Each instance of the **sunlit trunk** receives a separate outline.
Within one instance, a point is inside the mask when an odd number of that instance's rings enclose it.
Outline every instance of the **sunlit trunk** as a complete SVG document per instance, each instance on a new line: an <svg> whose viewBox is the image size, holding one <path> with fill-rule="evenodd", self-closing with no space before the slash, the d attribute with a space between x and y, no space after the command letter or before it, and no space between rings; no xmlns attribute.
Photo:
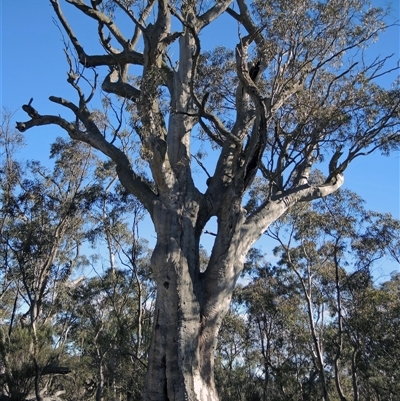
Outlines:
<svg viewBox="0 0 400 401"><path fill-rule="evenodd" d="M103 357L100 354L99 350L97 350L98 357L97 376L98 374L97 380L96 397L96 401L103 401L104 377L103 361Z"/></svg>
<svg viewBox="0 0 400 401"><path fill-rule="evenodd" d="M144 399L153 401L180 400L203 400L214 401L218 400L214 382L214 353L218 331L226 308L219 310L212 319L205 311L204 304L205 300L203 283L204 277L199 268L199 237L192 220L164 210L159 216L160 221L157 244L152 255L152 266L157 285L157 291L152 342L149 351L148 370L145 382Z"/></svg>
<svg viewBox="0 0 400 401"><path fill-rule="evenodd" d="M204 338L200 313L194 312L191 316L185 317L186 313L178 306L179 302L173 305L167 291L164 287L159 293L157 297L153 336L149 354L148 367L145 386L145 400L160 401L173 400L182 400L217 401L218 397L215 388L213 370L215 341L219 327L213 327L215 337L208 340ZM186 301L187 310L191 309L195 311L199 308L197 302ZM166 305L170 305L168 312L166 312Z"/></svg>

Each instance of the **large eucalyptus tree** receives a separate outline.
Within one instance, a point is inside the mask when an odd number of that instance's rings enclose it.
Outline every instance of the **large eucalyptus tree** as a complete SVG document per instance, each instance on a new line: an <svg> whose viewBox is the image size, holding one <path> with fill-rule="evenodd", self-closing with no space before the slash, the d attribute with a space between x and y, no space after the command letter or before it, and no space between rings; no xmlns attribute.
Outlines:
<svg viewBox="0 0 400 401"><path fill-rule="evenodd" d="M157 292L153 339L149 351L145 400L218 400L213 376L214 354L219 326L228 309L233 289L242 270L245 257L250 248L272 223L294 204L326 196L337 190L344 183L343 173L353 159L379 149L387 153L400 143L400 93L398 85L387 91L374 83L385 71L387 58L367 60L364 56L367 47L385 27L383 11L369 6L365 0L261 0L250 2L243 0L197 1L139 0L66 0L67 5L96 23L98 29L87 33L97 35L104 50L103 54L89 54L74 32L74 21L65 17L59 0L49 0L81 67L75 67L73 54L66 52L70 68L67 81L77 91L77 102L54 96L49 99L74 114L73 122L56 115L40 114L31 103L22 106L31 119L16 124L20 131L43 125L54 124L64 129L71 138L90 144L113 161L121 183L140 200L151 216L158 238L151 261ZM212 218L217 220L214 242L206 269L201 268L199 252L200 237ZM102 72L102 89L106 95L104 103L108 115L90 106ZM226 46L204 51L203 39L222 32L228 39ZM326 179L316 182L309 180L310 174L323 160L326 166ZM207 172L202 183L198 170ZM207 152L213 156L210 162L203 156ZM93 79L84 75L91 70ZM204 147L194 148L200 142Z"/></svg>

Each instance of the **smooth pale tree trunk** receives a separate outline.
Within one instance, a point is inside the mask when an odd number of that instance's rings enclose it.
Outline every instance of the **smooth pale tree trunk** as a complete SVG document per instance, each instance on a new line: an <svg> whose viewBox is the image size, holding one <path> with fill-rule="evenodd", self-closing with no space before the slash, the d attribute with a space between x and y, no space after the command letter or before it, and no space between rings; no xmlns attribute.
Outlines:
<svg viewBox="0 0 400 401"><path fill-rule="evenodd" d="M202 336L202 327L201 306L202 302L200 298L201 274L197 269L198 237L190 223L184 223L176 213L163 211L162 221L169 220L169 226L165 225L162 232L158 234L158 240L152 258L152 265L156 276L157 292L152 342L149 352L148 370L145 387L145 399L149 400L188 399L198 400L202 399L217 400L213 375L211 367L213 363L213 350L204 350L205 345Z"/></svg>
<svg viewBox="0 0 400 401"><path fill-rule="evenodd" d="M192 209L180 214L162 207L153 217L157 229L158 239L152 258L152 266L157 285L157 291L152 342L150 347L144 399L153 401L182 400L217 401L218 397L214 381L214 355L218 333L222 320L228 310L234 286L243 263L243 256L238 255L242 248L236 243L238 236L227 234L228 242L224 247L218 243L220 235L216 237L216 242L208 268L204 273L199 270L199 245L200 233L195 230L196 207L195 203ZM240 228L242 219L239 218L232 227Z"/></svg>

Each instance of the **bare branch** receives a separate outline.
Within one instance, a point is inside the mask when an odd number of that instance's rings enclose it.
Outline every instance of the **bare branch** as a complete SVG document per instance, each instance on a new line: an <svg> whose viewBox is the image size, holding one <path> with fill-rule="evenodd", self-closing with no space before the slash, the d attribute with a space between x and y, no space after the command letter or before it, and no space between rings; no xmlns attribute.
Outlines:
<svg viewBox="0 0 400 401"><path fill-rule="evenodd" d="M198 164L206 174L209 179L211 177L204 165L197 156L192 154L191 156L195 159Z"/></svg>
<svg viewBox="0 0 400 401"><path fill-rule="evenodd" d="M112 69L109 73L104 80L102 84L102 89L108 93L112 93L135 102L139 100L141 92L129 84L120 80L120 72L116 69Z"/></svg>
<svg viewBox="0 0 400 401"><path fill-rule="evenodd" d="M133 50L136 47L141 35L146 29L144 25L147 18L150 14L153 9L156 2L155 0L149 0L146 5L138 20L135 16L133 12L129 9L119 0L115 0L115 2L128 16L132 20L135 25L135 30L133 35L130 41L130 45Z"/></svg>
<svg viewBox="0 0 400 401"><path fill-rule="evenodd" d="M216 2L216 5L211 8L205 12L205 13L198 17L198 21L200 22L201 29L208 25L209 24L217 18L228 9L228 8L233 1L231 0L222 0L224 1L220 1Z"/></svg>
<svg viewBox="0 0 400 401"><path fill-rule="evenodd" d="M88 6L80 0L65 0L69 3L72 4L81 11L89 17L98 21L101 25L105 25L110 31L116 39L120 44L125 51L129 50L128 40L125 38L114 22L114 21L104 14L96 9L92 8ZM56 0L50 0L53 2Z"/></svg>
<svg viewBox="0 0 400 401"><path fill-rule="evenodd" d="M78 55L80 63L86 67L93 67L103 65L107 65L112 66L116 64L122 65L130 63L131 64L143 65L143 54L130 50L121 52L117 54L107 55L88 55L86 53L76 37L72 29L68 23L60 7L58 0L50 0L52 6L58 18L66 32Z"/></svg>
<svg viewBox="0 0 400 401"><path fill-rule="evenodd" d="M151 214L156 196L144 180L133 172L131 164L126 154L122 151L107 141L100 132L87 109L80 109L70 101L57 97L51 97L50 100L63 106L73 111L74 113L85 126L86 131L79 130L76 124L69 123L64 119L60 117L51 115L43 115L25 122L17 122L17 129L22 132L35 126L52 125L58 125L66 131L72 139L78 140L88 144L100 151L115 162L119 178L123 185L133 193L142 203Z"/></svg>

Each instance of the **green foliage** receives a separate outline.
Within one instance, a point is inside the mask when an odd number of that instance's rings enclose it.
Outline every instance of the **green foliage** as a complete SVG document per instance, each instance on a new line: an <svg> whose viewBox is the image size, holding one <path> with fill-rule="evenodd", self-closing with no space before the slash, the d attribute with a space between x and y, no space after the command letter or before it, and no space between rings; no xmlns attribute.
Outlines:
<svg viewBox="0 0 400 401"><path fill-rule="evenodd" d="M138 297L139 291L129 271L114 271L110 269L101 276L92 278L82 285L76 288L64 301L63 312L58 319L58 324L70 327L68 340L64 345L69 356L74 362L74 386L68 385L67 397L73 397L79 391L83 400L98 390L100 385L103 396L107 399L115 397L124 396L134 388L137 393L131 394L132 399L139 400L141 396L141 384L144 378L146 363L145 363L151 330L151 311L146 309L139 317L139 309L143 308ZM132 387L132 382L137 384ZM143 299L147 298L144 293Z"/></svg>
<svg viewBox="0 0 400 401"><path fill-rule="evenodd" d="M10 337L6 331L6 327L0 327L0 354L3 365L4 372L0 378L1 387L6 386L11 397L16 400L24 400L32 389L35 376L31 350L28 348L31 341L31 335L27 329L19 329L14 331Z"/></svg>
<svg viewBox="0 0 400 401"><path fill-rule="evenodd" d="M52 346L52 337L53 331L52 327L45 325L41 326L34 335L30 327L16 327L11 331L4 324L0 329L0 355L3 362L3 372L0 376L0 382L3 388L6 388L12 400L24 400L33 390L37 366L44 367L57 360L57 352Z"/></svg>

